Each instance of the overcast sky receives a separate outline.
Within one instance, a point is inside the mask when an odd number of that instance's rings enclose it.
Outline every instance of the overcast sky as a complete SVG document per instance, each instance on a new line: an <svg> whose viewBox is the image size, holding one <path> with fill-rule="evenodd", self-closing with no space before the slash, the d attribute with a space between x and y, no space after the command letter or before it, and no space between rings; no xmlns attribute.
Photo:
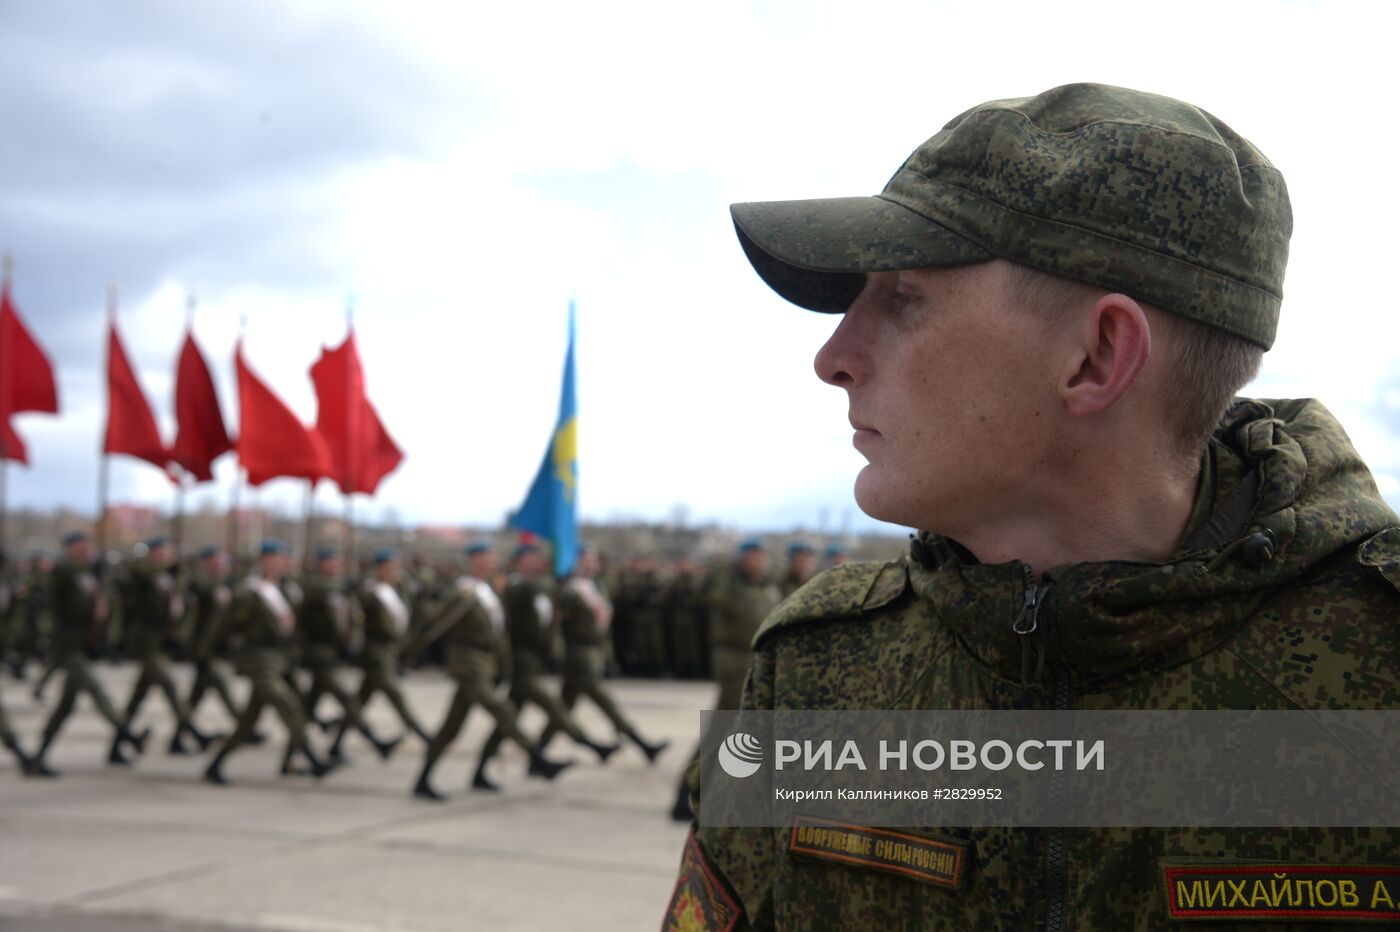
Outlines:
<svg viewBox="0 0 1400 932"><path fill-rule="evenodd" d="M33 465L9 470L10 505L94 509L102 411L103 300L108 281L121 284L120 320L129 352L168 436L174 436L170 394L188 294L197 295L196 334L215 367L226 418L236 427L231 356L242 319L249 362L308 423L316 413L307 371L322 345L341 341L350 294L371 396L408 459L361 511L415 523L496 523L524 497L556 415L568 299L578 299L581 507L585 518L667 518L682 504L691 518L759 529L872 526L855 508L850 485L863 460L851 447L843 393L816 380L811 361L836 319L794 309L765 289L738 249L726 207L732 201L875 194L913 148L970 105L1089 79L1181 97L1210 111L1257 144L1286 175L1296 217L1279 338L1250 394L1321 397L1344 422L1392 504L1400 502L1400 322L1391 285L1396 204L1393 31L1355 11L1383 8L1332 3L996 4L771 2L490 4L303 2L0 2L0 248L15 257L15 301L57 366L63 415L18 417ZM112 499L171 506L171 488L153 467L118 457L112 469ZM235 465L230 455L192 501L227 503ZM261 502L299 508L302 486L282 479L263 487ZM317 507L338 508L336 494L323 488Z"/></svg>

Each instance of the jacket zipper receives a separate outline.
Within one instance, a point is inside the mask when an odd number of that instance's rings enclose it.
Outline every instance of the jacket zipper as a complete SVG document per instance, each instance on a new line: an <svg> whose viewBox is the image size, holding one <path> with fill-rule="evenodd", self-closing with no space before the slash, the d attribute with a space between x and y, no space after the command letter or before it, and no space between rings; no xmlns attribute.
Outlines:
<svg viewBox="0 0 1400 932"><path fill-rule="evenodd" d="M1022 640L1022 682L1027 689L1039 683L1046 663L1045 634L1040 631L1040 610L1050 586L1037 582L1028 565L1025 569L1025 596L1022 609L1013 625L1013 630ZM1047 906L1045 932L1063 932L1065 921L1068 880L1067 833L1063 827L1046 828L1046 852L1045 873ZM1052 666L1050 673L1053 710L1068 711L1071 705L1071 691L1069 679ZM1056 770L1051 776L1049 799L1052 812L1057 809L1063 796L1063 774Z"/></svg>

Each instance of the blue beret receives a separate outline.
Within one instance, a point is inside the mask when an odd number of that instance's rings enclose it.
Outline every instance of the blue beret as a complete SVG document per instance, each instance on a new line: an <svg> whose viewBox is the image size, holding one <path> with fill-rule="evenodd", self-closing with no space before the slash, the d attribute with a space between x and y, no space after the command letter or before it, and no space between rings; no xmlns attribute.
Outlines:
<svg viewBox="0 0 1400 932"><path fill-rule="evenodd" d="M321 546L316 549L315 554L315 560L319 562L336 558L338 555L338 550L332 546Z"/></svg>
<svg viewBox="0 0 1400 932"><path fill-rule="evenodd" d="M513 552L513 558L518 558L526 554L542 552L540 546L535 543L522 543L517 546Z"/></svg>
<svg viewBox="0 0 1400 932"><path fill-rule="evenodd" d="M203 548L198 552L199 559L204 560L209 559L220 554L222 550L218 545L211 545Z"/></svg>
<svg viewBox="0 0 1400 932"><path fill-rule="evenodd" d="M758 538L754 537L743 540L738 548L738 552L742 554L754 551L759 551L764 550L763 542Z"/></svg>
<svg viewBox="0 0 1400 932"><path fill-rule="evenodd" d="M372 560L373 564L377 566L384 564L397 559L397 554L392 548L379 548L373 552Z"/></svg>
<svg viewBox="0 0 1400 932"><path fill-rule="evenodd" d="M259 548L259 555L264 556L284 554L288 552L288 546L280 540L273 538L269 538L262 541Z"/></svg>
<svg viewBox="0 0 1400 932"><path fill-rule="evenodd" d="M802 553L814 553L814 547L805 541L798 540L790 543L788 547L788 556L792 557Z"/></svg>
<svg viewBox="0 0 1400 932"><path fill-rule="evenodd" d="M825 557L828 559L838 556L845 555L846 552L844 548L839 545L835 544L828 546L825 552Z"/></svg>
<svg viewBox="0 0 1400 932"><path fill-rule="evenodd" d="M481 553L494 550L492 543L485 540L476 540L469 544L465 549L466 556L471 557Z"/></svg>
<svg viewBox="0 0 1400 932"><path fill-rule="evenodd" d="M146 546L148 550L153 550L165 546L171 542L169 538L163 535L158 535L151 538L146 541Z"/></svg>
<svg viewBox="0 0 1400 932"><path fill-rule="evenodd" d="M89 540L90 538L86 532L80 531L71 531L62 537L62 544L65 548L77 542Z"/></svg>

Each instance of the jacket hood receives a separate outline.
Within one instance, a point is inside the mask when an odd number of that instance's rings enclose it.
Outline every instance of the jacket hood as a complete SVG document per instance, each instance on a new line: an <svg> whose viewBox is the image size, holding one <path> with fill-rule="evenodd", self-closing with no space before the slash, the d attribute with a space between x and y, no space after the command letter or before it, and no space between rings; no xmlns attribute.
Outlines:
<svg viewBox="0 0 1400 932"><path fill-rule="evenodd" d="M1295 584L1333 558L1351 559L1354 546L1398 522L1337 419L1317 400L1240 400L1231 408L1210 440L1191 528L1180 550L1164 564L1120 561L1072 564L1049 569L1037 580L1025 563L980 564L954 541L924 532L911 544L910 581L917 596L929 602L974 659L999 677L1043 688L1053 679L1079 691L1101 690L1196 658L1226 640L1276 589Z"/></svg>

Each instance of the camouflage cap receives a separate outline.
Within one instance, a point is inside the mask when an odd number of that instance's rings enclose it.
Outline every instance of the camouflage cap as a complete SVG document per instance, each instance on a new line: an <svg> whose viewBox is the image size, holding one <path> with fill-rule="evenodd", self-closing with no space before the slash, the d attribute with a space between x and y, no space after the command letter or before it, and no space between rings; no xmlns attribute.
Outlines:
<svg viewBox="0 0 1400 932"><path fill-rule="evenodd" d="M843 313L861 290L866 272L949 266L1000 258L1059 276L1116 291L1270 347L1276 332L1292 219L1284 177L1255 147L1209 113L1181 101L1133 90L1094 84L1072 84L1032 97L992 101L962 113L914 152L878 196L733 204L730 209L741 244L759 276L784 298L810 310Z"/></svg>

